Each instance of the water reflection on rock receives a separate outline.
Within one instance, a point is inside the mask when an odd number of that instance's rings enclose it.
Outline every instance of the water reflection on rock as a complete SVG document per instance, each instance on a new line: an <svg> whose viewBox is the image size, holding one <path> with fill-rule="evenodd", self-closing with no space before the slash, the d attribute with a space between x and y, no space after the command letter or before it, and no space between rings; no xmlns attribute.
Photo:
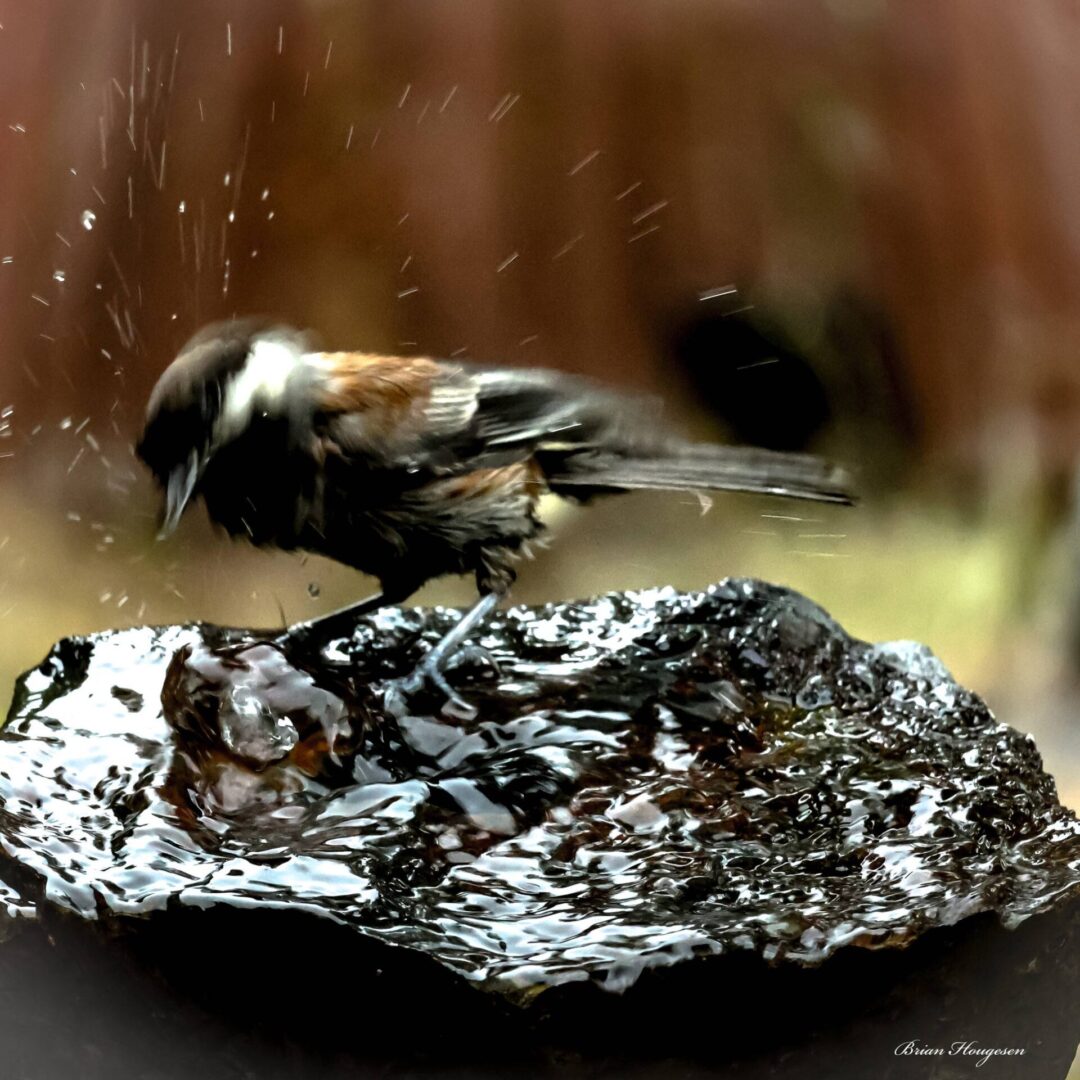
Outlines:
<svg viewBox="0 0 1080 1080"><path fill-rule="evenodd" d="M525 999L544 987L585 979L621 991L646 970L702 955L740 952L816 965L844 946L899 946L929 928L992 909L1010 926L1080 888L1080 825L1060 806L1031 739L1003 726L920 645L857 643L804 597L759 583L732 580L699 595L660 590L498 615L479 640L498 668L468 653L449 678L478 709L474 719L455 721L385 709L385 690L449 624L453 613L388 610L360 623L351 639L288 649L199 628L136 629L63 642L21 683L0 746L0 916L23 917L43 902L89 916L145 914L172 905L289 908L314 913L381 941L417 950L477 984Z"/></svg>

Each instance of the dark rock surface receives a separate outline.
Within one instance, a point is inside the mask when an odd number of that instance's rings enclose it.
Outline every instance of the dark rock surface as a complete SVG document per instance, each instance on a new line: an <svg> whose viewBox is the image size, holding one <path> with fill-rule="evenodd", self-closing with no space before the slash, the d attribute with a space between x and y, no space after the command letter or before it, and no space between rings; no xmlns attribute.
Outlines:
<svg viewBox="0 0 1080 1080"><path fill-rule="evenodd" d="M721 1063L743 1075L805 1075L810 1067L899 1076L967 1076L978 1058L947 1053L956 1040L1026 1052L986 1063L995 1076L1065 1076L1080 1034L1080 824L1059 803L1032 740L1002 725L921 646L858 643L802 596L757 582L728 581L700 595L657 591L498 614L449 678L478 714L450 721L404 705L394 686L455 615L392 609L360 622L350 640L280 646L214 628L138 629L63 641L21 684L0 744L0 902L11 937L0 950L0 1034L59 1025L75 1042L51 1044L55 1065L84 1045L102 1068L138 1075L297 1075L356 1067L539 1069L714 1073ZM945 1056L895 1056L898 1044L945 1047Z"/></svg>

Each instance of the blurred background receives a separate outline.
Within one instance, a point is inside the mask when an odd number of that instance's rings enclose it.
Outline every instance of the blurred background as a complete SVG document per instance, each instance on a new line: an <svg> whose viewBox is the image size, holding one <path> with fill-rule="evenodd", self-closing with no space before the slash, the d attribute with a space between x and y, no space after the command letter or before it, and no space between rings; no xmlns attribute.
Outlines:
<svg viewBox="0 0 1080 1080"><path fill-rule="evenodd" d="M865 501L854 511L737 497L630 496L583 510L552 507L553 546L523 568L516 600L534 602L661 584L697 589L728 575L754 575L803 590L861 638L923 640L1008 723L1034 734L1067 804L1080 808L1080 516L1074 467L1080 447L1080 137L1080 16L1067 0L635 0L515 0L190 1L0 2L0 694L60 636L137 623L200 619L263 626L309 617L371 592L372 583L322 560L254 551L215 534L199 509L169 542L154 541L158 497L131 451L150 387L187 337L209 319L260 312L315 331L326 346L428 354L584 372L664 400L669 420L698 436L828 453L856 470ZM468 603L472 584L447 580L423 591L420 602Z"/></svg>

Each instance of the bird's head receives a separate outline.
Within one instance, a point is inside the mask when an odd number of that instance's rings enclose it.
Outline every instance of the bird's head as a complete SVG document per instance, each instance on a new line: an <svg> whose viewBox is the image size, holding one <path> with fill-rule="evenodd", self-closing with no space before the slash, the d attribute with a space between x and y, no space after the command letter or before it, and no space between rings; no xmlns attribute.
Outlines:
<svg viewBox="0 0 1080 1080"><path fill-rule="evenodd" d="M161 536L172 532L194 494L209 463L221 449L246 434L260 417L288 417L295 409L307 347L304 336L291 329L250 319L210 325L190 339L156 383L148 404L144 431L135 449L164 490Z"/></svg>

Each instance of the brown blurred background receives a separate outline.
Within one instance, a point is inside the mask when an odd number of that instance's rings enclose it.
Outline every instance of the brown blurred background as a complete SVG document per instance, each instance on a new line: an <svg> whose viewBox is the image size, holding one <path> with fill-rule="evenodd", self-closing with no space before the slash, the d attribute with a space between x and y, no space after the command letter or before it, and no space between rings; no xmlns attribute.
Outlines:
<svg viewBox="0 0 1080 1080"><path fill-rule="evenodd" d="M706 514L693 498L640 496L551 515L557 543L524 569L516 598L528 602L659 583L698 588L729 574L752 574L801 588L861 637L923 639L1008 722L1035 734L1066 801L1080 807L1080 608L1073 475L1080 437L1080 182L1080 10L1065 0L754 0L281 2L0 0L0 316L5 350L0 372L0 693L59 636L137 622L194 619L266 625L308 616L369 592L370 583L322 561L256 552L216 536L197 512L167 544L153 541L156 496L130 452L148 390L184 339L208 319L258 311L317 331L326 345L428 353L581 371L666 398L669 416L700 436L825 451L857 467L866 502L853 512L725 496ZM424 591L423 601L467 602L469 583L446 581Z"/></svg>

